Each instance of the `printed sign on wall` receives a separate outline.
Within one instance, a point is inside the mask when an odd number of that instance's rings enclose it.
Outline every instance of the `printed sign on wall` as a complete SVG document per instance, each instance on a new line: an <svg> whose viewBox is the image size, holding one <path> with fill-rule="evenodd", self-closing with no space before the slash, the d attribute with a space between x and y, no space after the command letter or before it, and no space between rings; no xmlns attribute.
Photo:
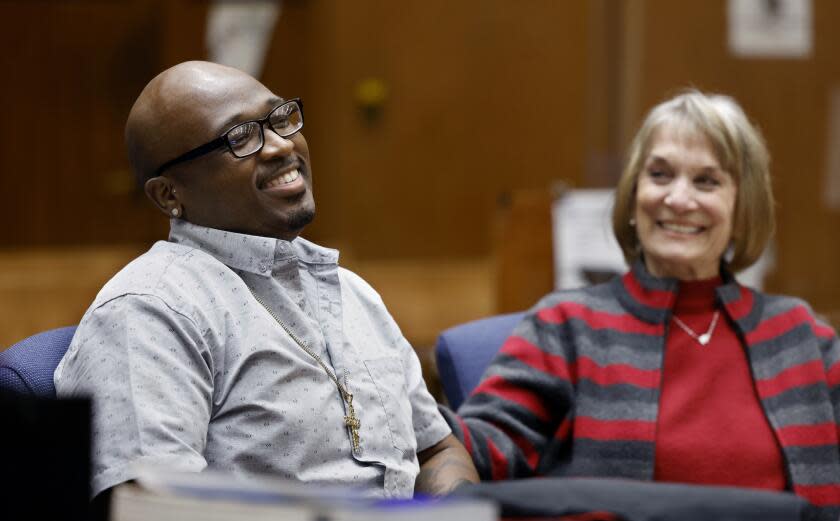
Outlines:
<svg viewBox="0 0 840 521"><path fill-rule="evenodd" d="M728 0L728 27L729 49L736 57L755 58L795 58L804 59L811 55L813 46L812 5L811 0Z"/></svg>

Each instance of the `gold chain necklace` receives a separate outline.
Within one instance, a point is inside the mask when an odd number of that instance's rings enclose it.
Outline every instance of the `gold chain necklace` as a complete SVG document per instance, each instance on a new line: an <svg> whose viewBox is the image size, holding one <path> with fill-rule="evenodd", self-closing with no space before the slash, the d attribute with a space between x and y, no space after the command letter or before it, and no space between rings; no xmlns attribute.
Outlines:
<svg viewBox="0 0 840 521"><path fill-rule="evenodd" d="M255 299L296 343L320 365L328 376L334 383L338 389L343 400L346 402L349 414L344 416L344 423L350 432L353 451L357 453L360 451L360 441L359 430L361 426L360 420L355 414L353 403L353 395L346 387L348 381L347 372L345 369L345 385L342 385L336 375L327 367L322 358L304 343L284 322L280 320L270 308L255 294L249 286L249 290Z"/></svg>
<svg viewBox="0 0 840 521"><path fill-rule="evenodd" d="M709 328L705 333L699 335L689 327L675 315L672 317L675 323L702 346L704 346L708 344L711 338L719 318L720 312L719 310L714 313L713 319Z"/></svg>

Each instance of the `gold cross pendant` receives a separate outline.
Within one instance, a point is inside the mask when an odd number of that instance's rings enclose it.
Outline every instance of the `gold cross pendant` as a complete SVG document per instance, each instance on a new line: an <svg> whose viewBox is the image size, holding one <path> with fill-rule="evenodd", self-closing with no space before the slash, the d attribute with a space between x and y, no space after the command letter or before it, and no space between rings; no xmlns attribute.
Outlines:
<svg viewBox="0 0 840 521"><path fill-rule="evenodd" d="M344 422L350 432L351 436L353 451L358 453L360 449L360 444L359 429L361 425L360 420L356 417L354 408L352 402L353 395L347 392L346 399L350 415L344 416Z"/></svg>

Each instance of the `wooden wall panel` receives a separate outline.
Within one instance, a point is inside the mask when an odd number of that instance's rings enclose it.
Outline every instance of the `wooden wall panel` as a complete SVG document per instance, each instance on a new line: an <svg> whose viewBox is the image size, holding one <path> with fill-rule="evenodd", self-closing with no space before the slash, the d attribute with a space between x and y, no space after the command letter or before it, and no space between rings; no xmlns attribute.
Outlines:
<svg viewBox="0 0 840 521"><path fill-rule="evenodd" d="M9 250L0 250L0 351L23 338L48 329L77 324L105 282L124 266L143 251L143 247L127 245L113 246L33 248Z"/></svg>
<svg viewBox="0 0 840 521"><path fill-rule="evenodd" d="M164 67L187 58L202 58L205 2L168 2L157 0L116 2L91 1L47 2L8 1L0 3L0 45L5 50L0 57L4 80L0 85L0 102L4 123L0 128L0 190L9 196L0 208L0 219L6 224L0 234L0 245L13 246L151 241L166 236L166 222L133 187L123 146L123 126L130 107L146 82Z"/></svg>
<svg viewBox="0 0 840 521"><path fill-rule="evenodd" d="M554 273L551 206L556 195L554 190L542 189L516 190L500 204L494 228L494 258L496 269L495 277L496 313L506 313L519 311L530 308L542 297L551 291L554 285Z"/></svg>
<svg viewBox="0 0 840 521"><path fill-rule="evenodd" d="M362 258L390 258L488 255L492 248L492 225L499 195L518 189L547 188L553 179L564 178L575 182L582 179L586 40L587 3L546 0L515 4L506 0L449 2L360 0L355 2L315 0L286 2L264 78L284 92L289 84L306 91L307 134L312 150L319 215L309 235L342 246ZM388 95L377 118L367 120L353 97L358 83L371 77L383 81Z"/></svg>
<svg viewBox="0 0 840 521"><path fill-rule="evenodd" d="M586 3L543 0L515 6L504 0L462 2L286 0L266 68L265 82L284 94L292 90L307 97L307 134L312 140L319 216L309 235L344 246L362 257L387 257L487 255L492 249L492 224L498 196L517 189L544 188L554 179L580 180L582 171L586 42ZM206 2L153 0L118 2L88 0L75 2L2 2L0 45L20 51L3 53L0 62L10 81L2 82L0 97L6 121L17 122L0 130L0 189L14 196L0 210L0 218L12 223L0 236L0 244L6 246L147 241L165 235L166 223L131 186L122 139L123 123L133 100L148 79L165 67L183 59L203 57ZM367 78L381 79L389 90L379 119L364 119L353 94L359 82ZM32 131L20 131L30 121L39 122L47 132L36 139Z"/></svg>

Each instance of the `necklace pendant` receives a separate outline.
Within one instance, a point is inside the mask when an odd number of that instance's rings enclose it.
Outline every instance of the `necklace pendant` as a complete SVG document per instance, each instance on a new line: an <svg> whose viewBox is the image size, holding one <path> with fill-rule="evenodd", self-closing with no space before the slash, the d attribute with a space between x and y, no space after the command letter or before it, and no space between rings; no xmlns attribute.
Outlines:
<svg viewBox="0 0 840 521"><path fill-rule="evenodd" d="M356 416L352 401L352 394L348 394L349 399L347 399L348 410L349 414L344 417L344 422L350 433L353 452L358 453L360 450L360 441L359 430L361 426L360 421Z"/></svg>
<svg viewBox="0 0 840 521"><path fill-rule="evenodd" d="M706 346L710 341L713 334L720 315L720 311L716 311L713 316L709 329L704 333L699 335L687 325L677 316L673 316L674 323L678 326L689 336L698 342L702 346Z"/></svg>

